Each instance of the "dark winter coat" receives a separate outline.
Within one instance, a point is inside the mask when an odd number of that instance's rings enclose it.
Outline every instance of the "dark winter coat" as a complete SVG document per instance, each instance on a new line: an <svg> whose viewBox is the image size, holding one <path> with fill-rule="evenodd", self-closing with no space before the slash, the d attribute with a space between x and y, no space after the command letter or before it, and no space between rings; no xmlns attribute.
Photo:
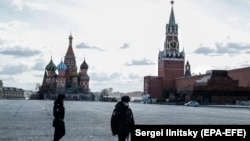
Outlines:
<svg viewBox="0 0 250 141"><path fill-rule="evenodd" d="M134 124L134 119L132 111L130 107L129 106L125 106L122 102L118 102L115 106L115 110L114 108L111 118L111 128L113 135L117 135L128 136L131 131L132 127Z"/></svg>
<svg viewBox="0 0 250 141"><path fill-rule="evenodd" d="M55 99L53 110L53 114L54 118L53 123L53 127L57 127L59 128L64 126L64 122L63 119L64 121L65 107L64 109L63 102L61 100L57 99L56 101Z"/></svg>

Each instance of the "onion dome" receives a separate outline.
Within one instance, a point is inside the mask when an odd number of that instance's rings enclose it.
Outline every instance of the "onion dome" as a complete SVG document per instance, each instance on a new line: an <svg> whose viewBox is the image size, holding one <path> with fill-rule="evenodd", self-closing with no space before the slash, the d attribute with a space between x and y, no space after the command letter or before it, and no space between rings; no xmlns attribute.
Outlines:
<svg viewBox="0 0 250 141"><path fill-rule="evenodd" d="M75 71L73 71L71 75L73 77L78 77L80 75Z"/></svg>
<svg viewBox="0 0 250 141"><path fill-rule="evenodd" d="M49 71L55 71L56 70L56 66L53 62L51 57L51 59L49 63L46 67L46 70Z"/></svg>
<svg viewBox="0 0 250 141"><path fill-rule="evenodd" d="M88 65L85 60L84 58L84 60L80 67L82 69L88 69Z"/></svg>
<svg viewBox="0 0 250 141"><path fill-rule="evenodd" d="M60 71L64 71L68 68L67 67L63 62L62 60L58 66L57 65L57 70Z"/></svg>

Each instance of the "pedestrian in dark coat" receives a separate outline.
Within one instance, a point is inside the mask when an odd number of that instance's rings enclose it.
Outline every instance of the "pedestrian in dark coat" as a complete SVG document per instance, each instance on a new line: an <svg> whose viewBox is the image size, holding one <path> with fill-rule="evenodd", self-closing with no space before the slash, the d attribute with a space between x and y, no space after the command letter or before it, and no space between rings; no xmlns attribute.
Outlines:
<svg viewBox="0 0 250 141"><path fill-rule="evenodd" d="M124 141L129 139L129 135L131 132L132 127L134 124L134 120L133 113L130 107L129 108L130 97L128 96L124 96L120 99L122 100L116 104L111 117L111 130L113 134L114 135L118 135L118 141Z"/></svg>
<svg viewBox="0 0 250 141"><path fill-rule="evenodd" d="M57 98L54 102L53 113L54 118L53 123L53 127L55 128L54 135L54 140L52 141L59 141L65 134L65 125L64 121L65 109L63 104L65 97L65 95L63 94L58 94Z"/></svg>

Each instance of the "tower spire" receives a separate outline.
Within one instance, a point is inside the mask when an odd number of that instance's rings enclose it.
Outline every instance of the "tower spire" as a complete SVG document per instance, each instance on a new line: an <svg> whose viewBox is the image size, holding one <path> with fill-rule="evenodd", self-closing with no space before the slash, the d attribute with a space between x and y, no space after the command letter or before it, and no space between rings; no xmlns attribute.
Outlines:
<svg viewBox="0 0 250 141"><path fill-rule="evenodd" d="M172 6L169 20L169 25L175 25L175 18L173 8L174 1L172 0L171 1Z"/></svg>

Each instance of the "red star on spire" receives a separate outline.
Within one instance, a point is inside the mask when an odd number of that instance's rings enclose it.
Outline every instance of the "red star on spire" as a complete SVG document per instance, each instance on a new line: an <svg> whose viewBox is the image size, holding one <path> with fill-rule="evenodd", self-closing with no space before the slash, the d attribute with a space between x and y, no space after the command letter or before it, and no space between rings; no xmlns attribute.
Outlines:
<svg viewBox="0 0 250 141"><path fill-rule="evenodd" d="M172 0L171 1L172 6L174 3L174 1Z"/></svg>

